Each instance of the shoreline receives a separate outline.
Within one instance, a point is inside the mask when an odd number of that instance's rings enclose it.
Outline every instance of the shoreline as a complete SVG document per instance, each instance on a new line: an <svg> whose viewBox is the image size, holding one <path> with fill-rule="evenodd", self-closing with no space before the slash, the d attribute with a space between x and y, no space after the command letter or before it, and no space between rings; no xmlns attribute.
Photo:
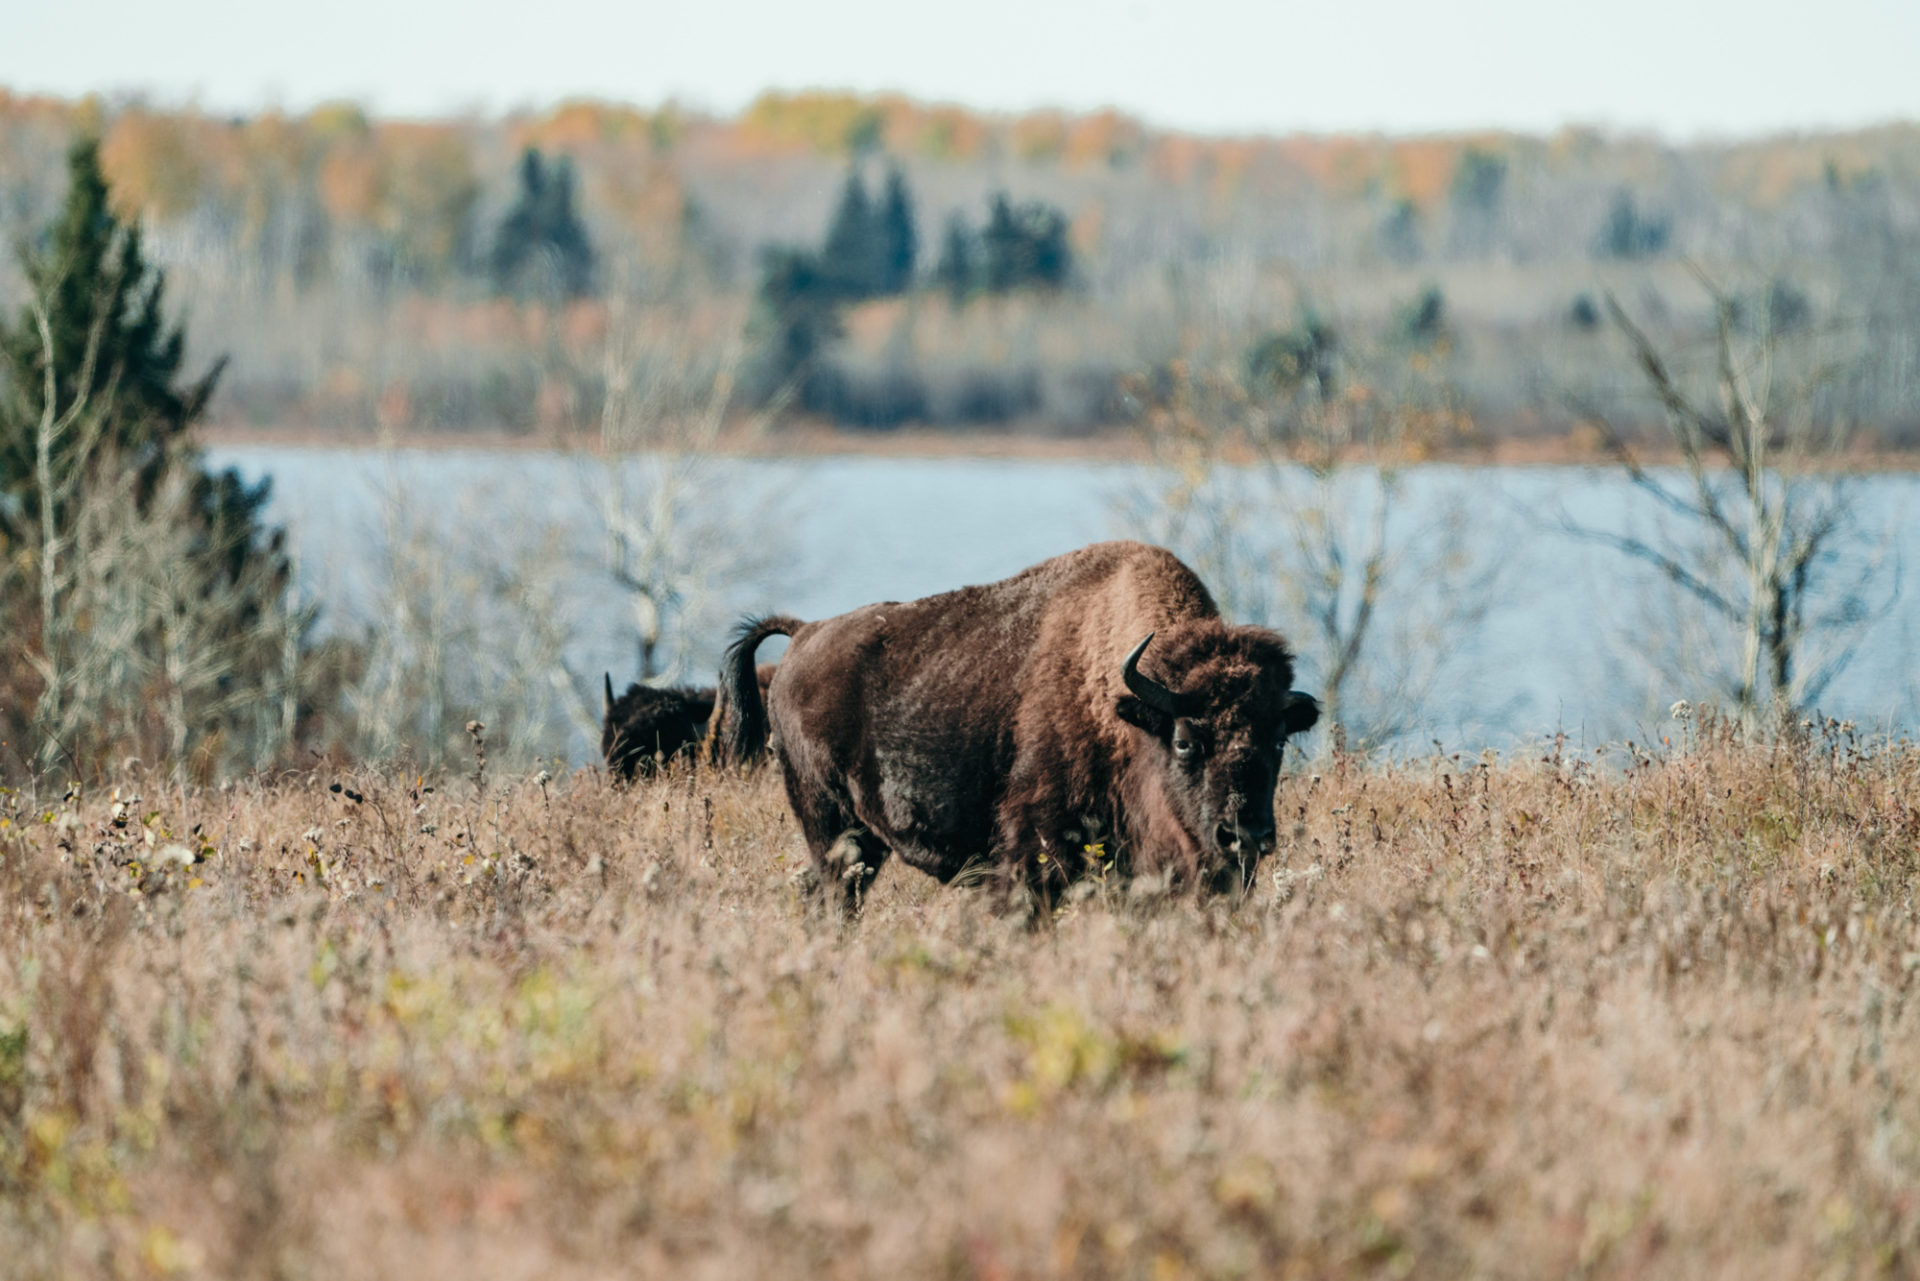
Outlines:
<svg viewBox="0 0 1920 1281"><path fill-rule="evenodd" d="M763 432L727 431L701 452L730 457L949 457L1038 461L1148 462L1148 452L1137 438L1117 433L1076 437L1044 437L1011 432L982 433L911 430L863 433L804 425ZM364 451L391 448L420 452L449 451L516 453L597 452L598 440L592 432L569 435L537 432L476 431L330 432L308 426L260 429L220 424L199 429L200 444L219 447L284 447Z"/></svg>
<svg viewBox="0 0 1920 1281"><path fill-rule="evenodd" d="M1074 436L1049 436L1008 431L985 432L908 429L867 433L803 423L763 432L727 431L702 452L725 457L756 458L852 457L1148 464L1155 460L1145 441L1135 433L1117 430ZM596 453L597 442L592 434L516 433L495 430L380 433L324 430L311 426L264 428L222 424L201 427L198 441L204 447L291 448L364 452L389 448L415 452ZM1437 450L1401 460L1404 465L1432 464L1499 467L1615 467L1619 463L1605 453L1562 437L1511 437L1475 447ZM1845 458L1847 475L1920 472L1920 451L1861 451ZM1674 449L1643 448L1639 460L1653 466L1676 465L1682 460ZM1229 452L1224 461L1247 462L1252 459Z"/></svg>

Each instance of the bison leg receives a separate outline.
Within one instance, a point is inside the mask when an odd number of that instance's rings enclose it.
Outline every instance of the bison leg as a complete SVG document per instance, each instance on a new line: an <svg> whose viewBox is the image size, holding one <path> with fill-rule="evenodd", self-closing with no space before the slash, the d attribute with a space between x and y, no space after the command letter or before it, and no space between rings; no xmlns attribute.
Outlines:
<svg viewBox="0 0 1920 1281"><path fill-rule="evenodd" d="M827 789L808 785L789 765L783 769L790 803L808 846L816 890L823 902L838 903L844 913L856 913L891 850L854 816L850 805Z"/></svg>
<svg viewBox="0 0 1920 1281"><path fill-rule="evenodd" d="M855 827L844 832L831 846L824 867L815 862L821 880L820 891L827 901L837 900L846 915L857 913L890 850L879 838L865 828Z"/></svg>
<svg viewBox="0 0 1920 1281"><path fill-rule="evenodd" d="M1060 824L1051 822L1054 807L1004 802L997 815L995 838L989 860L1002 876L1001 890L1007 909L1031 911L1038 919L1049 915L1058 895L1078 873L1078 850L1069 851L1055 836L1042 835Z"/></svg>
<svg viewBox="0 0 1920 1281"><path fill-rule="evenodd" d="M1086 877L1104 878L1115 873L1124 877L1125 856L1115 833L1116 816L1104 806L1079 802L1051 788L1028 787L1003 800L995 813L994 841L988 859L1004 880L1009 907L1024 903L1036 913L1050 913L1071 886Z"/></svg>

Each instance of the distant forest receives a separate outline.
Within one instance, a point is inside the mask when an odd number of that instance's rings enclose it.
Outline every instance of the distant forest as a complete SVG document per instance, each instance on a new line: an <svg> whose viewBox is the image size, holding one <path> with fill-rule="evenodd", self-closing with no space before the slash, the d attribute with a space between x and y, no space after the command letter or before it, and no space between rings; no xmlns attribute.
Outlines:
<svg viewBox="0 0 1920 1281"><path fill-rule="evenodd" d="M736 408L866 430L918 427L1076 435L1125 430L1128 382L1183 360L1227 361L1260 376L1335 352L1406 341L1442 370L1460 408L1462 444L1576 432L1583 403L1633 382L1604 320L1609 294L1683 349L1712 319L1690 274L1702 270L1741 296L1746 323L1828 346L1844 366L1847 408L1886 447L1920 447L1920 125L1687 146L1584 129L1534 136L1208 138L1157 130L1120 114L996 116L893 98L828 93L768 94L735 119L583 102L505 119L378 120L349 105L230 118L121 102L0 95L0 231L12 243L46 223L61 201L68 143L94 134L116 205L142 222L146 251L190 316L191 364L230 357L210 415L224 425L364 437L379 431L590 431L611 393L638 378L728 389ZM15 308L25 286L10 263L0 267L0 307Z"/></svg>

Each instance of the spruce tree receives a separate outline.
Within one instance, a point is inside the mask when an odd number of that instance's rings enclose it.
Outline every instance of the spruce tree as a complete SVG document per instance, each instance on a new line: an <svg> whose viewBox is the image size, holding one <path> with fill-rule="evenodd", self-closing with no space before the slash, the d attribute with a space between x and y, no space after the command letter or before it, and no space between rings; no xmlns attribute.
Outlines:
<svg viewBox="0 0 1920 1281"><path fill-rule="evenodd" d="M877 293L875 250L879 239L874 210L857 165L850 168L820 253L819 266L824 287L839 298L850 301L863 299Z"/></svg>
<svg viewBox="0 0 1920 1281"><path fill-rule="evenodd" d="M547 202L545 161L537 148L529 147L523 151L519 168L519 194L497 228L489 265L496 291L509 294L516 289L526 265L537 251L543 210Z"/></svg>
<svg viewBox="0 0 1920 1281"><path fill-rule="evenodd" d="M1056 290L1066 287L1071 273L1072 257L1067 237L1069 224L1064 214L1051 206L1035 203L1023 208L1023 230L1028 242L1028 283L1041 289Z"/></svg>
<svg viewBox="0 0 1920 1281"><path fill-rule="evenodd" d="M1004 193L996 193L991 200L988 222L981 239L984 255L982 272L984 289L989 293L1006 293L1024 283L1028 270L1026 241L1015 218L1011 204Z"/></svg>
<svg viewBox="0 0 1920 1281"><path fill-rule="evenodd" d="M1000 192L991 201L989 220L982 237L984 250L983 283L989 293L1002 293L1021 288L1060 289L1066 285L1071 277L1072 259L1067 237L1068 223L1064 213L1044 203L1033 202L1016 207Z"/></svg>
<svg viewBox="0 0 1920 1281"><path fill-rule="evenodd" d="M884 294L904 293L911 285L918 251L918 244L911 196L903 172L897 166L890 168L879 215L877 291Z"/></svg>
<svg viewBox="0 0 1920 1281"><path fill-rule="evenodd" d="M934 279L947 293L955 306L964 303L976 287L978 270L976 237L962 214L956 211L947 220L943 235L941 255L935 268Z"/></svg>
<svg viewBox="0 0 1920 1281"><path fill-rule="evenodd" d="M141 497L151 494L172 453L207 406L224 362L218 362L197 381L180 382L185 338L180 325L168 325L164 312L165 275L145 262L139 228L119 221L110 208L96 139L77 141L68 156L70 184L66 203L38 246L22 250L21 266L28 288L44 309L51 349L55 418L65 417L78 401L96 418L97 448L111 451L121 466L137 469ZM0 324L0 531L12 540L39 518L35 444L46 404L48 347L33 306L22 306L13 325ZM265 498L265 488L251 489L236 482L216 494L209 484L201 506L225 519L250 520ZM55 472L64 474L82 433L70 429L53 443Z"/></svg>
<svg viewBox="0 0 1920 1281"><path fill-rule="evenodd" d="M760 335L759 396L765 400L798 382L805 401L805 384L815 374L817 357L842 333L835 298L818 255L791 248L770 248L764 253L757 295L758 308L755 323Z"/></svg>
<svg viewBox="0 0 1920 1281"><path fill-rule="evenodd" d="M495 288L500 293L576 298L591 292L596 257L588 233L575 208L575 178L571 160L564 155L550 165L536 147L524 150L519 170L519 194L497 230L490 265Z"/></svg>
<svg viewBox="0 0 1920 1281"><path fill-rule="evenodd" d="M34 601L1 601L14 616L29 618L40 690L32 715L0 706L0 723L32 726L73 765L77 744L92 752L138 750L150 710L171 727L164 746L176 754L199 742L256 764L285 744L291 692L289 651L306 617L287 610L289 570L280 532L260 525L270 483L247 484L235 469L209 474L191 437L217 382L220 364L196 380L182 381L185 330L166 316L164 275L145 261L139 230L112 213L95 140L83 139L70 150L67 202L37 243L21 248L21 271L32 296L11 324L0 322L0 542L30 567Z"/></svg>
<svg viewBox="0 0 1920 1281"><path fill-rule="evenodd" d="M558 286L566 298L582 297L591 292L595 257L585 226L575 208L575 171L571 157L562 155L554 165L542 211L542 227L546 249L553 255Z"/></svg>

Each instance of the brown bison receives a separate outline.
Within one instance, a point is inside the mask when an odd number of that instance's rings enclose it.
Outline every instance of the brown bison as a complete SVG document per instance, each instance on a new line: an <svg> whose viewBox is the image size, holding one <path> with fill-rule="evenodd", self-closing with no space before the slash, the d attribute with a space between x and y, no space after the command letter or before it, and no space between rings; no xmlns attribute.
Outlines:
<svg viewBox="0 0 1920 1281"><path fill-rule="evenodd" d="M1010 578L910 602L886 602L813 623L776 616L744 623L722 666L721 686L737 710L726 730L735 759L754 760L772 732L788 793L824 890L838 883L846 907L857 905L890 852L945 882L975 864L1037 889L1043 897L1086 871L1165 872L1186 883L1245 884L1274 837L1274 795L1284 741L1317 721L1316 700L1290 689L1293 671L1286 642L1271 630L1226 624L1198 576L1164 548L1110 541L1046 561ZM792 637L769 700L750 679L756 646L776 633Z"/></svg>
<svg viewBox="0 0 1920 1281"><path fill-rule="evenodd" d="M633 683L616 699L609 673L604 679L602 755L614 777L624 780L651 775L659 764L682 755L717 760L721 738L713 732L715 720L723 724L728 720L725 701L712 687L656 688ZM770 683L776 666L764 663L757 672L757 684L763 696Z"/></svg>

